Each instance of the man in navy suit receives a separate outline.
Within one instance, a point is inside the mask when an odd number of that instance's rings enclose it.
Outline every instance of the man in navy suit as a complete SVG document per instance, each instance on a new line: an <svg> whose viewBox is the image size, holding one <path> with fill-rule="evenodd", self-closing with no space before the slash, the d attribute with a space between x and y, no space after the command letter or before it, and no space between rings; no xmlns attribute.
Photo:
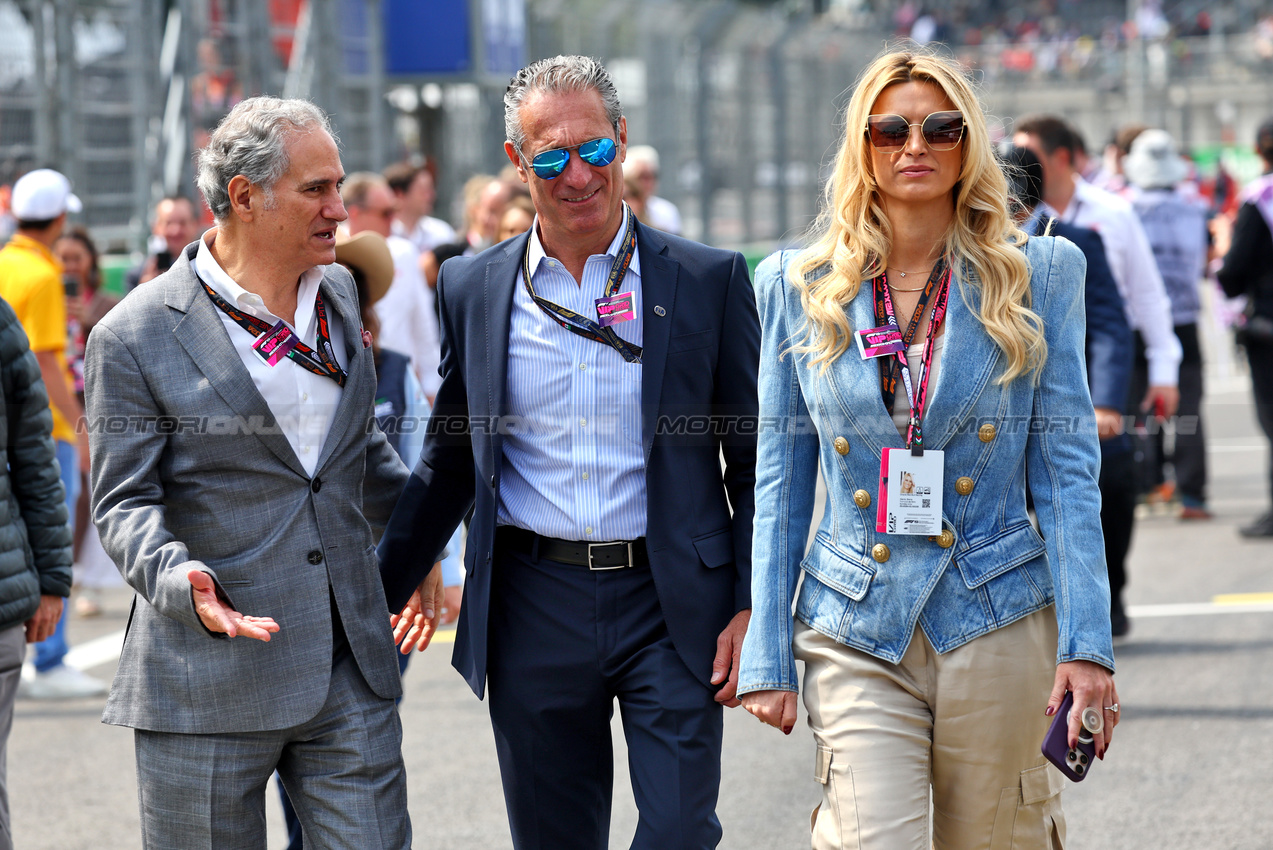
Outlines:
<svg viewBox="0 0 1273 850"><path fill-rule="evenodd" d="M569 55L537 62L516 74L506 93L506 153L529 188L538 215L531 231L477 255L445 263L437 287L442 319L442 380L421 458L380 543L381 567L391 611L405 606L396 631L404 650L429 638L439 606L434 563L451 531L473 504L465 557L468 572L453 661L480 698L486 685L514 844L520 850L599 850L608 846L613 766L609 719L618 698L640 820L632 848L715 848L722 834L715 812L720 776L722 705L735 706L737 659L749 615L759 324L743 257L661 233L642 225L622 202L626 125L610 75L595 60Z"/></svg>
<svg viewBox="0 0 1273 850"><path fill-rule="evenodd" d="M1038 157L1029 148L1013 147L1004 154L1011 196L1020 206L1018 218L1027 234L1061 236L1075 243L1085 255L1088 265L1085 280L1085 305L1087 325L1087 360L1089 386L1097 416L1098 431L1105 451L1114 446L1131 446L1121 439L1108 447L1105 442L1122 434L1122 413L1130 382L1133 347L1132 336L1123 300L1119 293L1106 257L1101 236L1095 231L1042 216L1039 209L1044 191L1044 170Z"/></svg>
<svg viewBox="0 0 1273 850"><path fill-rule="evenodd" d="M1040 216L1038 208L1044 193L1044 172L1038 157L1028 148L1012 147L1005 156L1011 194L1020 205L1021 227L1031 235L1047 234L1068 238L1082 250L1088 262L1085 283L1085 306L1087 325L1086 354L1089 388L1094 405L1102 456L1099 484L1102 494L1101 518L1111 588L1115 590L1111 616L1112 631L1115 637L1127 634L1128 624L1117 593L1125 585L1125 561L1130 545L1136 498L1133 488L1132 445L1124 430L1123 410L1129 390L1133 360L1133 336L1123 303L1107 260L1102 238L1098 232Z"/></svg>

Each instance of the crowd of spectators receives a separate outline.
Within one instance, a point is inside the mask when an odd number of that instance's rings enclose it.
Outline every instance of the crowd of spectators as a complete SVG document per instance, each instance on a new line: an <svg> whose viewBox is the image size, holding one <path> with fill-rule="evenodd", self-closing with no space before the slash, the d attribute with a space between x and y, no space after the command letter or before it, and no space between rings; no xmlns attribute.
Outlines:
<svg viewBox="0 0 1273 850"><path fill-rule="evenodd" d="M1121 74L1123 51L1135 39L1152 47L1151 60L1186 72L1196 66L1206 67L1207 46L1198 40L1213 35L1242 36L1246 43L1237 53L1225 52L1229 59L1261 65L1273 63L1273 12L1256 19L1242 13L1233 3L1209 4L1163 0L1137 0L1134 15L1128 16L1126 2L1101 0L1045 0L1019 5L990 0L958 0L926 3L907 0L893 9L890 22L894 35L924 44L938 42L951 46L965 64L983 72L989 80L1053 77L1090 79Z"/></svg>

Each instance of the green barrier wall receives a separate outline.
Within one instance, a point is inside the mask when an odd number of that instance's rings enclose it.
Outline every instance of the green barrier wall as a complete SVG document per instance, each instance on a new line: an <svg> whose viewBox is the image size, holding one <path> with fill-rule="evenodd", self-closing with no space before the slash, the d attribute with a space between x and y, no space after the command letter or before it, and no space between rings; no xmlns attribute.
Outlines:
<svg viewBox="0 0 1273 850"><path fill-rule="evenodd" d="M102 288L106 293L122 298L126 289L125 278L126 272L135 265L129 255L102 255L99 260L99 266L102 276Z"/></svg>

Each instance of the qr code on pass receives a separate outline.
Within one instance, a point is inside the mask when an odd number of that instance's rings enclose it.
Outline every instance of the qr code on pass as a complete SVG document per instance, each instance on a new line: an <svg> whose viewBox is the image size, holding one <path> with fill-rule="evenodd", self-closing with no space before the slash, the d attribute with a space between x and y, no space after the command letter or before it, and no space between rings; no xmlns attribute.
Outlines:
<svg viewBox="0 0 1273 850"><path fill-rule="evenodd" d="M931 507L931 499L925 497L922 501L922 508L926 509Z"/></svg>

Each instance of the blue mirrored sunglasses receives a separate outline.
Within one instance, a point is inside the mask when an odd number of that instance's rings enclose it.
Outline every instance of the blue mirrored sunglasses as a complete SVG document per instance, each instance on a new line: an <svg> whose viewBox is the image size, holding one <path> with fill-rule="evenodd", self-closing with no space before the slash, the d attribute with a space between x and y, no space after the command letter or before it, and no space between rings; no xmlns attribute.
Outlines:
<svg viewBox="0 0 1273 850"><path fill-rule="evenodd" d="M534 156L529 163L536 176L544 180L551 180L559 176L565 169L569 161L571 150L577 150L581 160L590 165L599 167L606 166L613 162L617 153L617 144L612 138L597 138L574 146L544 151Z"/></svg>

